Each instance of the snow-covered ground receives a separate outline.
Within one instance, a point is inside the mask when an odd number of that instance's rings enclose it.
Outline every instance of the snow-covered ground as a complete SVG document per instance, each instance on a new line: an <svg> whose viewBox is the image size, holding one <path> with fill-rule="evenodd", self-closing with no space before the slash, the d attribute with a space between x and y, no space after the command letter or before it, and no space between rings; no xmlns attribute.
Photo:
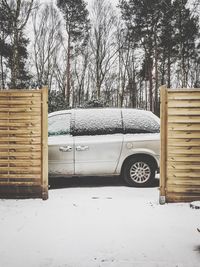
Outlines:
<svg viewBox="0 0 200 267"><path fill-rule="evenodd" d="M88 186L87 183L80 187L69 184L65 187L51 189L49 193L49 200L45 201L39 200L0 200L0 267L109 267L200 267L200 235L197 231L197 227L200 227L200 210L190 208L188 203L182 204L167 204L162 206L158 204L159 198L159 192L157 187L141 189L127 187L123 185L106 185Z"/></svg>

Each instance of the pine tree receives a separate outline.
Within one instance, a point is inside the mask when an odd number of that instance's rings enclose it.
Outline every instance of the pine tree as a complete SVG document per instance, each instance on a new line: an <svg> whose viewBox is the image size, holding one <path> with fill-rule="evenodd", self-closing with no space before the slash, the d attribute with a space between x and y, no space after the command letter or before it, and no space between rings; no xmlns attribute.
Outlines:
<svg viewBox="0 0 200 267"><path fill-rule="evenodd" d="M57 3L58 7L60 8L63 13L65 21L65 26L67 33L68 37L67 46L67 81L65 92L65 96L68 107L70 104L70 99L71 83L70 79L71 75L71 65L72 55L73 57L77 53L80 48L80 47L85 45L87 41L89 28L89 22L88 15L89 15L88 11L86 7L86 3L82 0L58 0Z"/></svg>
<svg viewBox="0 0 200 267"><path fill-rule="evenodd" d="M195 43L197 39L198 35L198 18L193 16L191 16L191 12L189 8L187 7L188 1L188 0L176 0L173 2L174 18L174 22L175 20L174 26L176 30L175 39L176 46L178 58L178 77L180 81L179 86L183 87L187 87L188 85L189 73L191 65L191 60L195 58L196 56L196 50Z"/></svg>
<svg viewBox="0 0 200 267"><path fill-rule="evenodd" d="M148 109L152 110L157 109L158 95L158 76L157 72L158 66L158 36L160 24L159 25L160 17L160 3L156 0L120 0L120 6L123 18L125 22L130 35L134 43L136 42L138 46L142 48L144 53L143 64L142 63L143 68L141 71L142 76L145 82L146 98L149 100L145 102L148 103ZM155 86L153 83L153 67L155 70ZM147 90L147 81L148 83L148 93ZM154 91L154 96L152 95ZM156 107L154 104L155 101Z"/></svg>
<svg viewBox="0 0 200 267"><path fill-rule="evenodd" d="M145 83L144 94L146 99L146 103L150 103L145 107L159 114L159 95L158 88L159 84L163 84L167 83L167 86L170 87L175 84L182 87L188 87L189 85L196 86L196 82L198 83L198 58L198 53L197 49L198 45L197 39L198 35L198 20L191 11L188 6L189 0L166 0L162 1L150 0L120 0L120 6L123 20L125 21L126 28L133 40L138 46L138 48L142 48L144 55L140 75ZM195 72L195 76L191 74Z"/></svg>
<svg viewBox="0 0 200 267"><path fill-rule="evenodd" d="M34 0L28 0L30 1L22 0L10 1L6 0L2 0L2 5L5 11L8 16L8 21L10 29L9 40L10 38L11 52L9 58L9 65L11 73L11 77L10 86L12 88L20 88L25 86L27 81L29 78L27 71L25 67L25 61L27 58L27 46L28 40L24 36L24 30L26 26L31 12L33 7Z"/></svg>
<svg viewBox="0 0 200 267"><path fill-rule="evenodd" d="M28 58L27 46L29 42L29 40L23 36L22 32L18 37L17 56L17 75L15 78L15 84L14 86L11 80L11 83L9 85L10 88L21 89L30 87L29 86L31 77L26 67L26 62ZM13 60L15 51L14 53L13 45L11 45L11 50L10 55L8 61L8 66L11 70L12 69L14 64Z"/></svg>
<svg viewBox="0 0 200 267"><path fill-rule="evenodd" d="M167 84L168 89L169 88L171 87L171 67L173 63L174 63L176 59L177 51L175 48L175 35L176 29L173 27L174 23L174 12L172 2L172 0L164 0L161 6L161 26L160 37L159 51L160 53L159 58L160 62L161 84Z"/></svg>

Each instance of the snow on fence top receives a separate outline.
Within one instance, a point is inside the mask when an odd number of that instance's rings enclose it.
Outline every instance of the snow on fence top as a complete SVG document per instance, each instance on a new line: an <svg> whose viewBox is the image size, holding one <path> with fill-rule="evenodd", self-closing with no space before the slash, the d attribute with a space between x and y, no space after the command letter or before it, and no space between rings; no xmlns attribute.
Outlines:
<svg viewBox="0 0 200 267"><path fill-rule="evenodd" d="M48 111L47 102L48 92L47 88L40 90L4 90L0 91L0 198L9 198L40 197L47 200L48 194L48 126L47 121Z"/></svg>

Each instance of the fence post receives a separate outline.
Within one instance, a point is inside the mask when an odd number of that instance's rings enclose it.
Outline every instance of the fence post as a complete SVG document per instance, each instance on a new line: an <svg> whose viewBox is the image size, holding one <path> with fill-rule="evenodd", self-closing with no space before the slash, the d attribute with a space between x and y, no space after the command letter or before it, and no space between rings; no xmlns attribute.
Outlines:
<svg viewBox="0 0 200 267"><path fill-rule="evenodd" d="M167 101L168 103L167 94L168 94L166 86L161 86L160 89L161 104L160 109L161 126L160 135L160 181L160 194L159 203L161 204L165 204L166 200L166 189L167 169L167 120Z"/></svg>
<svg viewBox="0 0 200 267"><path fill-rule="evenodd" d="M42 90L42 165L41 163L42 169L42 199L44 200L48 199L48 88L46 87L45 86Z"/></svg>

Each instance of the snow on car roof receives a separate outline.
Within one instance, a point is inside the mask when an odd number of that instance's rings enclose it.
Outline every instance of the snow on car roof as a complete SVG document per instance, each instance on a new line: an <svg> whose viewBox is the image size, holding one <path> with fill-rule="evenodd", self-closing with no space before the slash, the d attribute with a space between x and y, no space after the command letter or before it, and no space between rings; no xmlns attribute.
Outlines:
<svg viewBox="0 0 200 267"><path fill-rule="evenodd" d="M102 109L79 109L75 110L75 126L74 133L75 135L86 134L90 135L101 134L118 133L122 132L122 128L121 111L120 109L104 109L100 108Z"/></svg>
<svg viewBox="0 0 200 267"><path fill-rule="evenodd" d="M105 134L122 133L124 127L125 133L152 133L159 132L160 128L159 123L159 118L149 111L137 109L129 108L94 108L82 109L78 108L78 109L63 110L54 112L49 114L49 117L65 114L72 114L72 119L74 122L73 133L76 135L86 135ZM122 117L123 119L123 126L122 123Z"/></svg>
<svg viewBox="0 0 200 267"><path fill-rule="evenodd" d="M159 118L150 111L145 110L141 109L131 108L83 108L85 109L81 108L75 108L73 109L69 109L57 111L50 113L49 112L49 116L51 116L59 114L68 113L73 113L74 111L85 110L83 111L87 110L94 111L101 110L105 110L109 112L110 111L121 110L121 111L125 110L128 111L135 112L135 114L141 113L145 114L149 114L149 116L152 116L154 118Z"/></svg>

